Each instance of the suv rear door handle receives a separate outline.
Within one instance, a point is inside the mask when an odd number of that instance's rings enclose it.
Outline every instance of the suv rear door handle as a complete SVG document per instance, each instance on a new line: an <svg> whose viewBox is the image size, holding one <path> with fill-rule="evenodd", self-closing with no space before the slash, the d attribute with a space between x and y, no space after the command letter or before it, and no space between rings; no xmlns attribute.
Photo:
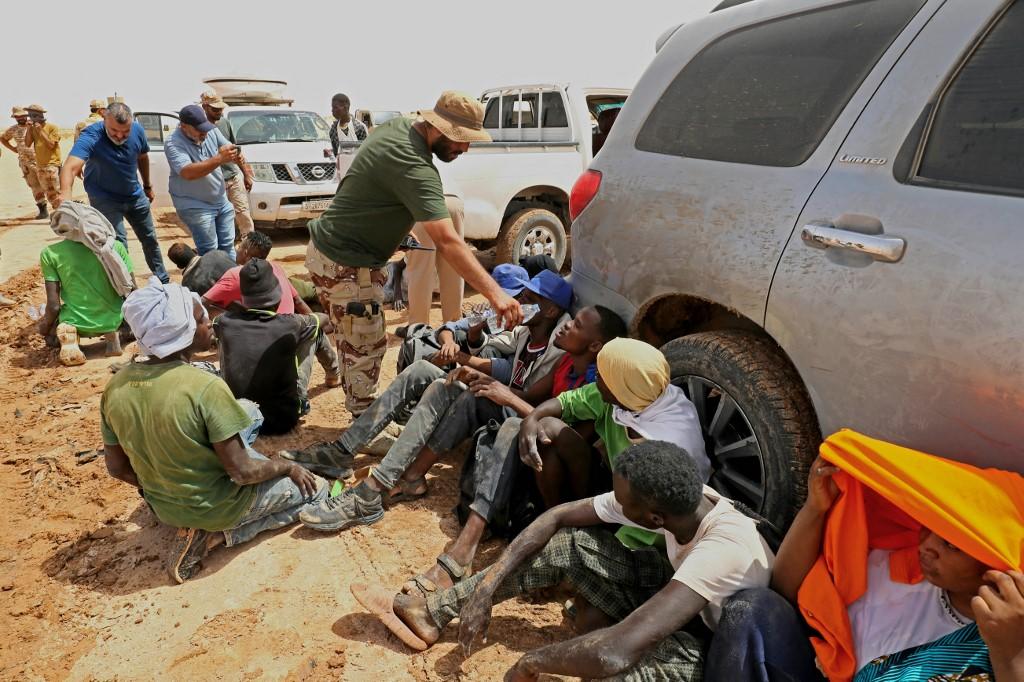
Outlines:
<svg viewBox="0 0 1024 682"><path fill-rule="evenodd" d="M892 263L898 262L903 257L906 247L906 242L903 238L880 235L866 234L849 230L839 229L828 223L811 223L804 226L801 233L802 241L809 247L821 249L834 248L860 252L869 255L876 261Z"/></svg>

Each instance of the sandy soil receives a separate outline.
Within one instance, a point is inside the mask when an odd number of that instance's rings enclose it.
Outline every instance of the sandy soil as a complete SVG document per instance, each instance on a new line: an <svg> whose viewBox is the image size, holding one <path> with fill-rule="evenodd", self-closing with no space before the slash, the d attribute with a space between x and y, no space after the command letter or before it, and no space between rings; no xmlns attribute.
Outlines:
<svg viewBox="0 0 1024 682"><path fill-rule="evenodd" d="M8 505L0 520L0 680L197 679L498 680L522 652L570 635L557 605L510 602L496 607L488 644L465 661L457 647L453 628L427 653L413 655L355 603L347 588L352 581L380 581L397 587L413 573L428 566L458 530L454 516L459 461L444 462L433 470L428 498L393 509L377 525L337 535L324 535L296 527L265 535L242 547L214 551L199 576L182 586L171 585L163 565L171 530L160 525L133 489L108 477L101 458L92 458L100 442L98 423L99 399L114 360L102 357L102 342L86 346L89 362L78 368L63 368L35 332L23 308L43 298L38 266L30 266L0 286L20 306L0 311L0 417L7 426L0 433L0 495ZM292 435L260 439L255 446L265 453L335 437L350 422L339 389L324 390L322 369L315 368L311 414ZM3 154L0 181L0 218L21 205L27 213L32 202L11 196L26 189L10 183L9 154ZM275 254L291 272L301 273L302 235L276 236ZM40 243L26 238L5 246L5 256L35 262ZM184 234L170 216L158 228L164 246ZM492 563L501 547L490 541L478 557L477 568ZM392 343L385 361L384 383L392 378L397 347ZM405 317L389 311L391 329ZM134 262L144 263L132 237Z"/></svg>

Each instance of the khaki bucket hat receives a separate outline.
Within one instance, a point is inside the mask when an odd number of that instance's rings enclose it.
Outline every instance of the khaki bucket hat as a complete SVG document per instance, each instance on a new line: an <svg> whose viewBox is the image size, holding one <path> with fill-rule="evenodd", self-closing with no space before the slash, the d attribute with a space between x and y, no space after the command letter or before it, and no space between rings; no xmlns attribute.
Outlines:
<svg viewBox="0 0 1024 682"><path fill-rule="evenodd" d="M89 104L90 108L106 108L108 103L103 99L92 99Z"/></svg>
<svg viewBox="0 0 1024 682"><path fill-rule="evenodd" d="M13 118L28 116L28 112L24 107L13 106L11 116Z"/></svg>
<svg viewBox="0 0 1024 682"><path fill-rule="evenodd" d="M30 111L35 111L41 113L46 113L47 110L40 104L32 104L25 108Z"/></svg>
<svg viewBox="0 0 1024 682"><path fill-rule="evenodd" d="M222 109L226 107L226 103L219 94L213 91L204 91L200 97L200 103L215 109Z"/></svg>
<svg viewBox="0 0 1024 682"><path fill-rule="evenodd" d="M492 138L483 128L484 109L482 104L476 99L467 94L455 91L444 91L432 110L422 110L417 113L448 138L457 142L491 142Z"/></svg>

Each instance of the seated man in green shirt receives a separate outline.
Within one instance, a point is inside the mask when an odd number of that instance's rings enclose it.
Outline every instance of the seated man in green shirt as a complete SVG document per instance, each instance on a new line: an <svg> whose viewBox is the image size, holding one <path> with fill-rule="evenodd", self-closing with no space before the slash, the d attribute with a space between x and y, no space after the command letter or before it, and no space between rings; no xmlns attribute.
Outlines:
<svg viewBox="0 0 1024 682"><path fill-rule="evenodd" d="M124 299L115 289L99 256L87 244L68 238L42 249L40 260L46 295L46 307L36 327L50 347L60 347L59 361L69 366L82 364L87 360L79 345L79 337L105 336L107 356L120 356L122 352L118 331L122 323L121 307ZM132 264L126 248L120 241L110 238L112 253L116 254L129 278L132 271Z"/></svg>
<svg viewBox="0 0 1024 682"><path fill-rule="evenodd" d="M710 476L710 462L706 454L702 430L696 409L681 390L670 383L670 369L666 358L657 348L636 339L618 338L605 344L597 356L597 379L595 383L564 393L542 404L523 420L519 437L520 458L536 472L536 482L547 508L609 490L611 472L617 457L632 444L644 440L658 440L673 443L689 453L704 483ZM604 446L607 461L599 460L590 444L569 425L591 420ZM635 547L651 544L656 536L638 529L623 528L618 535L625 545Z"/></svg>
<svg viewBox="0 0 1024 682"><path fill-rule="evenodd" d="M209 319L196 294L176 284L162 284L154 276L147 287L133 292L124 303L124 315L148 361L130 364L111 378L101 399L101 425L107 469L112 476L138 488L160 521L180 529L171 548L167 571L178 584L195 575L206 552L221 544L232 546L250 540L258 533L292 524L303 509L327 497L328 484L294 462L270 460L250 448L263 418L253 402L236 400L223 380L190 364L192 354L210 349L212 334Z"/></svg>

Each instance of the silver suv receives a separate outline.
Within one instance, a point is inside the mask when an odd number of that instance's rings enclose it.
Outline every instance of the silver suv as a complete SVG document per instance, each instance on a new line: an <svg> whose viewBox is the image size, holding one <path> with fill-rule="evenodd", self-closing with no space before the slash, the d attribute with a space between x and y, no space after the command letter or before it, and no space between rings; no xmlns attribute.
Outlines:
<svg viewBox="0 0 1024 682"><path fill-rule="evenodd" d="M730 0L722 9L671 33L635 88L602 151L574 187L571 203L574 286L584 303L600 302L631 318L635 334L665 348L675 378L698 407L715 467L713 484L783 526L790 519L821 437L845 427L914 448L978 465L1024 470L1024 76L1024 0Z"/></svg>

